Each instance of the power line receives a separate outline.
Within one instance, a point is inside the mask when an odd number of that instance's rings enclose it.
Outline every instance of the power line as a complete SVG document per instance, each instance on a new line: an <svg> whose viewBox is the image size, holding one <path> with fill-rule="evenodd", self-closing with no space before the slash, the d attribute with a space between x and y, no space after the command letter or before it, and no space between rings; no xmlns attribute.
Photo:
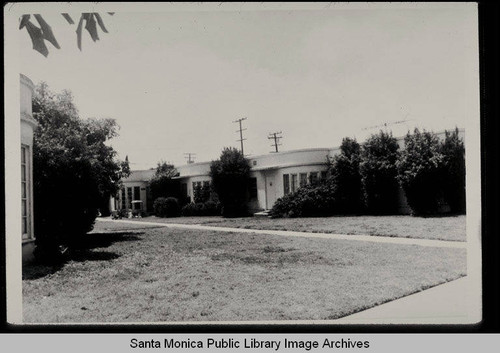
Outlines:
<svg viewBox="0 0 500 353"><path fill-rule="evenodd" d="M244 140L242 131L247 129L245 128L244 130L242 127L242 121L247 119L245 116L245 118L241 118L234 121L232 122L235 123L239 123L239 130L235 131L240 133L240 139L236 141L240 141L241 145L241 152L244 157L244 152L243 141L247 139L245 139Z"/></svg>
<svg viewBox="0 0 500 353"><path fill-rule="evenodd" d="M280 131L278 132L270 133L268 137L268 139L274 140L274 144L270 145L275 147L275 149L274 153L275 153L279 152L278 147L278 146L282 145L279 143L279 139L283 138L281 137L283 136L278 136L282 134L282 132ZM272 151L271 153L273 153Z"/></svg>
<svg viewBox="0 0 500 353"><path fill-rule="evenodd" d="M185 156L184 157L187 161L188 164L190 164L194 163L194 155L195 157L196 153L184 153ZM192 156L193 158L193 159L191 158Z"/></svg>
<svg viewBox="0 0 500 353"><path fill-rule="evenodd" d="M414 120L412 119L408 119L404 120L390 122L386 122L382 124L368 127L362 128L362 130L371 130L377 128L386 128L389 126L400 124L410 121Z"/></svg>

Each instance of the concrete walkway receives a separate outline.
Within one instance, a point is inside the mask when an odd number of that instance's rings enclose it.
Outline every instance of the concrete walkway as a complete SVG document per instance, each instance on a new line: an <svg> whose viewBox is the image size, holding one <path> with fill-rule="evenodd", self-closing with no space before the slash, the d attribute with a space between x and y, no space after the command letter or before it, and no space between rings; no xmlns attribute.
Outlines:
<svg viewBox="0 0 500 353"><path fill-rule="evenodd" d="M465 242L407 238L381 236L359 235L334 234L326 233L315 233L291 231L269 230L264 230L240 228L234 228L213 226L194 224L180 224L172 223L150 222L127 220L114 220L107 218L97 218L98 221L107 222L113 222L126 223L138 225L148 225L165 227L169 228L190 229L215 231L266 234L285 236L300 237L335 239L358 241L363 241L379 243L385 243L409 245L415 245L431 247L458 248L467 248L467 243Z"/></svg>
<svg viewBox="0 0 500 353"><path fill-rule="evenodd" d="M416 324L420 323L431 324L472 324L480 321L480 306L474 298L478 298L474 294L475 289L471 282L470 278L468 276L431 288L415 294L392 301L358 313L336 320L335 323L344 324Z"/></svg>

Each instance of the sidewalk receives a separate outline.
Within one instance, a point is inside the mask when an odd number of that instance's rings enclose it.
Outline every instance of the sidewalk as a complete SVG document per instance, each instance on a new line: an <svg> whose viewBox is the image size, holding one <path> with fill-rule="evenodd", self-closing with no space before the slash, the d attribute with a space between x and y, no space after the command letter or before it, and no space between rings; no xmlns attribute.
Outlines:
<svg viewBox="0 0 500 353"><path fill-rule="evenodd" d="M352 315L344 317L335 321L335 323L344 324L415 324L419 323L432 324L457 324L476 323L480 316L477 312L477 303L470 299L472 286L470 282L470 278L466 276L462 278L398 299Z"/></svg>
<svg viewBox="0 0 500 353"><path fill-rule="evenodd" d="M107 218L98 218L97 221L108 222L115 222L135 224L159 226L170 228L191 229L227 232L266 234L285 236L317 238L346 240L355 241L363 241L381 243L386 243L408 245L415 245L433 247L456 248L467 248L467 242L435 240L425 239L379 236L361 235L332 234L328 233L315 233L292 231L270 230L265 230L242 228L236 228L213 226L194 224L182 224L172 223L148 222L128 220L114 220Z"/></svg>

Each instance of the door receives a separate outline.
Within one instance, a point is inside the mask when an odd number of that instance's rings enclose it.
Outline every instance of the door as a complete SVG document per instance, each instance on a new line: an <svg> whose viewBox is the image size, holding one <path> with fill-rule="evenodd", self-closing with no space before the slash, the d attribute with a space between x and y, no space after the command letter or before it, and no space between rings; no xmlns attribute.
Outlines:
<svg viewBox="0 0 500 353"><path fill-rule="evenodd" d="M266 195L266 209L271 209L277 199L277 190L278 184L276 178L276 177L278 173L275 171L266 171L265 174L266 189L265 187Z"/></svg>

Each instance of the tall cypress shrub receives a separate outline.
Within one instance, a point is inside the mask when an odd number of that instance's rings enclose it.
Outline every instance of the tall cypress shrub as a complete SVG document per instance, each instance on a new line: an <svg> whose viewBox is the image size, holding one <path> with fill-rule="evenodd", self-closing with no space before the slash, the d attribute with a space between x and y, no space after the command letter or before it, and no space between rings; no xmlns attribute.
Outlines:
<svg viewBox="0 0 500 353"><path fill-rule="evenodd" d="M426 131L421 132L416 128L412 134L408 133L405 138L405 149L401 152L398 164L398 179L405 193L409 205L414 215L426 215L438 213L443 202L443 185L446 184L444 178L444 157L441 151L441 144L436 134Z"/></svg>
<svg viewBox="0 0 500 353"><path fill-rule="evenodd" d="M441 150L444 160L444 177L445 181L443 188L444 197L449 206L452 213L466 214L466 184L465 180L466 176L465 159L465 148L463 140L459 136L459 132L457 128L452 132L445 131L445 139L441 145Z"/></svg>
<svg viewBox="0 0 500 353"><path fill-rule="evenodd" d="M389 133L380 131L380 133L372 135L363 145L361 153L360 170L365 204L369 213L374 214L392 214L397 213L398 207L398 199L399 187L397 179L397 171L396 164L399 154L399 147L396 139Z"/></svg>
<svg viewBox="0 0 500 353"><path fill-rule="evenodd" d="M338 214L352 214L361 213L363 208L363 201L362 186L360 170L360 158L361 148L359 143L354 139L346 137L342 141L340 149L341 153L333 158L329 171L330 177L328 182L336 186L331 190L335 190L335 209Z"/></svg>
<svg viewBox="0 0 500 353"><path fill-rule="evenodd" d="M242 154L242 153L234 148L224 148L219 159L211 162L210 169L210 174L212 181L213 188L217 195L222 206L222 215L225 217L233 217L244 216L248 214L247 205L247 193L249 180L250 166L249 162Z"/></svg>

